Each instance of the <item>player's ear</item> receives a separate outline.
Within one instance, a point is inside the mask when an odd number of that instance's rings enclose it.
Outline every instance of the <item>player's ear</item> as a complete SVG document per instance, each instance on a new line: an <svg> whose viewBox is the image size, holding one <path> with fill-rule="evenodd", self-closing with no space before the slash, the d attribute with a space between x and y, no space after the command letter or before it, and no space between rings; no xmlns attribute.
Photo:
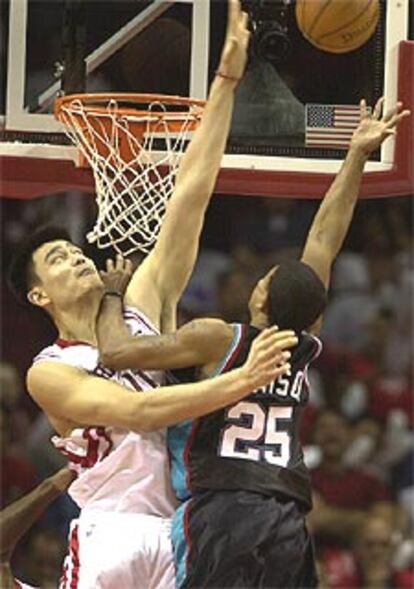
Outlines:
<svg viewBox="0 0 414 589"><path fill-rule="evenodd" d="M35 286L28 292L27 297L30 303L40 307L44 307L48 305L51 301L45 290L40 286Z"/></svg>
<svg viewBox="0 0 414 589"><path fill-rule="evenodd" d="M267 273L263 278L259 280L254 289L249 302L249 307L252 313L254 309L263 312L267 312L268 304L268 298L269 288L270 282L278 266L274 266Z"/></svg>

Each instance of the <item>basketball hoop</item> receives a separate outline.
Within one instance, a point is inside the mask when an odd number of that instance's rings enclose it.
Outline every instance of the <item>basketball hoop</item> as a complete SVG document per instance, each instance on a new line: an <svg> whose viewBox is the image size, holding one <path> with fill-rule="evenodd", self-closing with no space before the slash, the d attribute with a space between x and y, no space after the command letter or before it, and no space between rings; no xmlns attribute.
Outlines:
<svg viewBox="0 0 414 589"><path fill-rule="evenodd" d="M65 132L79 150L81 166L91 166L94 177L98 211L95 226L87 236L88 241L102 248L112 246L124 256L138 250L148 253L156 240L168 200L172 193L180 157L192 131L199 125L206 101L194 99L156 94L77 94L60 97L55 101L55 116L65 126Z"/></svg>

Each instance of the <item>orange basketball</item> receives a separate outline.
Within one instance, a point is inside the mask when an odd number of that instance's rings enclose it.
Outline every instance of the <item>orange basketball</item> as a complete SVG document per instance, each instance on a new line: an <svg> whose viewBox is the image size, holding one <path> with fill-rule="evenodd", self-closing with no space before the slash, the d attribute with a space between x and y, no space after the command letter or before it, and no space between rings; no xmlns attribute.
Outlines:
<svg viewBox="0 0 414 589"><path fill-rule="evenodd" d="M314 46L325 51L335 53L345 53L358 48L368 41L373 34L377 26L380 12L379 0L296 0L296 18L298 26L306 39Z"/></svg>

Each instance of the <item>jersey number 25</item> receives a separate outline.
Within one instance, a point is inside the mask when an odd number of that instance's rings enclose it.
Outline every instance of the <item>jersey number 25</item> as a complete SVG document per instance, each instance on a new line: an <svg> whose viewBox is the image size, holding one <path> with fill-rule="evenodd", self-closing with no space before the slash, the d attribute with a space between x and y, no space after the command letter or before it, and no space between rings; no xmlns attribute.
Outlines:
<svg viewBox="0 0 414 589"><path fill-rule="evenodd" d="M228 410L226 414L226 419L229 423L223 431L219 451L219 456L256 461L264 461L282 467L287 467L290 457L290 436L288 431L278 431L278 421L283 420L291 420L293 413L293 406L272 406L264 408L257 402L242 401Z"/></svg>

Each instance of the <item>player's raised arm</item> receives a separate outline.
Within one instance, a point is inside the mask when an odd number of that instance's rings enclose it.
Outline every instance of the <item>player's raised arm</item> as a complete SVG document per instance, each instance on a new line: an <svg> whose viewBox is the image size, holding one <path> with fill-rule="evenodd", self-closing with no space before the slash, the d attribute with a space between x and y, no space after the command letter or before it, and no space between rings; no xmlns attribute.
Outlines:
<svg viewBox="0 0 414 589"><path fill-rule="evenodd" d="M381 117L384 99L380 99L371 115L368 111L365 100L361 100L361 121L352 138L349 150L340 171L325 196L314 219L307 238L302 257L302 261L312 267L328 288L330 278L331 266L342 245L351 222L355 206L359 193L361 181L365 164L370 154L378 148L386 138L396 133L399 123L411 113L407 110L402 110L402 103L398 102L396 106Z"/></svg>
<svg viewBox="0 0 414 589"><path fill-rule="evenodd" d="M249 35L247 28L247 15L241 11L239 0L229 0L228 26L225 43L217 73L211 87L209 97L201 123L181 160L173 193L168 205L155 248L136 272L126 293L126 303L139 306L157 325L164 304L167 300L174 308L187 283L195 262L204 215L215 184L229 131L233 107L235 88L244 71Z"/></svg>
<svg viewBox="0 0 414 589"><path fill-rule="evenodd" d="M263 331L256 339L247 360L243 366L220 376L200 382L159 388L137 394L111 381L87 374L77 369L58 362L44 361L33 365L28 372L27 385L32 397L48 414L55 423L65 421L71 428L92 423L96 425L115 426L138 431L152 431L162 427L174 424L189 418L195 418L235 402L259 387L269 383L290 369L289 361L290 353L284 350L289 344L291 336L279 332L274 327ZM63 436L66 432L58 432Z"/></svg>

